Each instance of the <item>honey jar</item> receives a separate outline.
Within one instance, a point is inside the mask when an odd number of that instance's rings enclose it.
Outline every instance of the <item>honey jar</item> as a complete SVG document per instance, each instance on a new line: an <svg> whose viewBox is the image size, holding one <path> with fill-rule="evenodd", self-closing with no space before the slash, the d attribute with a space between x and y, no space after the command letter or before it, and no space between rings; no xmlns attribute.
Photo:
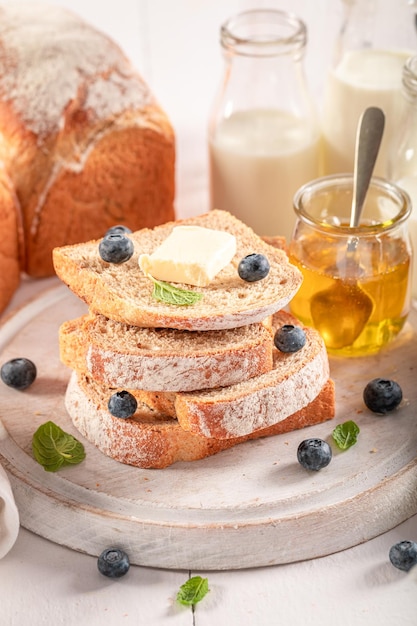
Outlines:
<svg viewBox="0 0 417 626"><path fill-rule="evenodd" d="M302 285L290 304L291 312L305 324L314 327L321 333L330 354L345 356L360 356L376 353L398 335L406 320L411 304L411 260L412 252L406 223L411 211L411 202L407 193L396 185L382 178L372 178L359 225L354 228L349 226L353 192L353 175L341 174L316 179L300 188L294 196L294 207L297 219L289 249L290 261L302 271L304 279Z"/></svg>

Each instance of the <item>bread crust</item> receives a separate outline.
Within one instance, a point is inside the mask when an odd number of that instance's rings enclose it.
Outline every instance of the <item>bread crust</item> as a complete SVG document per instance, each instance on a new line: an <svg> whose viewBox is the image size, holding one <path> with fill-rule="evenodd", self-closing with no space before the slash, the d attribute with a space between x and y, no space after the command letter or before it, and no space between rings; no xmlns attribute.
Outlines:
<svg viewBox="0 0 417 626"><path fill-rule="evenodd" d="M135 249L133 256L125 263L119 265L103 262L98 253L98 241L58 248L53 251L54 266L57 274L72 291L89 305L91 311L104 315L110 319L135 326L173 328L183 330L200 331L228 329L259 322L286 306L298 289L302 281L302 274L295 266L291 265L285 252L266 243L238 219L224 211L213 210L203 215L158 226L152 230L144 229L130 235ZM194 224L235 234L237 241L237 251L231 262L216 276L208 287L200 288L179 284L182 288L203 292L204 298L192 306L178 306L161 303L152 297L153 282L138 269L138 258L141 253L151 254L178 224ZM240 259L254 252L264 254L270 261L270 273L260 281L248 283L240 278L237 270Z"/></svg>
<svg viewBox="0 0 417 626"><path fill-rule="evenodd" d="M137 328L109 320L101 315L87 315L62 323L59 332L60 359L68 367L87 372L96 380L109 386L152 391L188 391L234 384L272 370L272 340L271 333L262 323L224 331L214 331L198 332L169 329Z"/></svg>
<svg viewBox="0 0 417 626"><path fill-rule="evenodd" d="M124 223L134 230L152 226L174 219L175 171L175 135L169 120L144 81L115 42L68 10L54 6L9 3L0 9L0 159L11 182L13 193L18 200L24 239L24 255L14 250L9 257L21 270L34 277L53 275L52 251L54 247L99 237L114 224ZM0 255L0 275L11 275L5 288L13 293L17 282ZM3 232L12 216L10 207L5 218L0 212L0 226Z"/></svg>
<svg viewBox="0 0 417 626"><path fill-rule="evenodd" d="M0 312L5 309L14 293L20 283L20 276L21 256L23 252L23 247L21 221L20 206L9 177L2 166L0 166L0 280Z"/></svg>
<svg viewBox="0 0 417 626"><path fill-rule="evenodd" d="M146 406L141 405L134 417L125 420L113 417L106 409L105 402L109 392L87 377L73 372L68 385L65 397L65 405L74 425L83 436L98 448L101 452L119 462L145 469L162 469L174 463L182 461L197 461L253 439L281 434L311 425L321 423L334 417L335 398L334 383L330 378L316 397L309 404L280 422L271 426L242 437L224 440L213 439L199 436L182 429L177 420L149 410Z"/></svg>

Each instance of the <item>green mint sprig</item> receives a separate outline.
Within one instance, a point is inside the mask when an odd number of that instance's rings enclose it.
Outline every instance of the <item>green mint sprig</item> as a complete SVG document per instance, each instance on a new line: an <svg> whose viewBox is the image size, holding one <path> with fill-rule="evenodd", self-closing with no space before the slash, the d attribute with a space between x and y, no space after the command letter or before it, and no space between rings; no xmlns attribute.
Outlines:
<svg viewBox="0 0 417 626"><path fill-rule="evenodd" d="M189 306L194 304L203 298L203 294L195 291L185 290L166 282L157 280L148 274L148 277L152 280L154 287L152 296L157 300L166 304L171 304L179 306Z"/></svg>
<svg viewBox="0 0 417 626"><path fill-rule="evenodd" d="M52 422L48 421L40 426L33 435L32 442L32 451L37 462L43 466L46 471L55 472L63 467L80 463L86 456L84 448L81 442Z"/></svg>
<svg viewBox="0 0 417 626"><path fill-rule="evenodd" d="M359 427L357 425L354 421L350 420L336 426L332 433L332 436L338 448L342 450L346 450L356 444L358 435L360 431Z"/></svg>
<svg viewBox="0 0 417 626"><path fill-rule="evenodd" d="M184 606L193 606L202 600L209 591L208 583L208 579L200 576L195 576L186 581L180 588L177 594L177 601Z"/></svg>

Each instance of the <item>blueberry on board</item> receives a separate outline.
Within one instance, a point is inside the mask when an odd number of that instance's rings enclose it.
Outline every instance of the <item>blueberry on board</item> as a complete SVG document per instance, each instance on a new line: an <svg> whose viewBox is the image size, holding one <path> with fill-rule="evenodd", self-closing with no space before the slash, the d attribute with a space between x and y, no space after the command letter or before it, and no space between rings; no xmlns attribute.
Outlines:
<svg viewBox="0 0 417 626"><path fill-rule="evenodd" d="M332 458L332 452L328 443L322 439L316 438L312 438L302 441L299 445L297 451L297 457L299 462L305 469L317 471L327 466L330 462Z"/></svg>
<svg viewBox="0 0 417 626"><path fill-rule="evenodd" d="M385 414L395 409L402 402L402 391L400 385L394 381L388 379L376 378L367 383L363 393L363 400L368 409L376 413Z"/></svg>
<svg viewBox="0 0 417 626"><path fill-rule="evenodd" d="M110 398L108 402L108 409L111 414L115 417L126 419L132 416L135 412L137 408L137 400L132 394L124 390L119 392L115 392Z"/></svg>
<svg viewBox="0 0 417 626"><path fill-rule="evenodd" d="M110 228L105 232L104 237L106 237L112 234L128 234L132 233L132 230L128 227L124 225L119 224Z"/></svg>
<svg viewBox="0 0 417 626"><path fill-rule="evenodd" d="M304 330L300 327L289 324L286 324L276 330L274 337L274 344L276 348L282 352L287 353L296 352L305 346L306 340L306 335Z"/></svg>
<svg viewBox="0 0 417 626"><path fill-rule="evenodd" d="M20 358L15 358L3 364L0 371L1 379L6 385L19 390L24 390L32 384L36 378L37 374L37 370L35 364L30 360L21 356Z"/></svg>
<svg viewBox="0 0 417 626"><path fill-rule="evenodd" d="M412 541L401 541L392 546L389 552L389 558L393 566L404 571L409 571L413 566L417 565L417 543Z"/></svg>
<svg viewBox="0 0 417 626"><path fill-rule="evenodd" d="M130 259L134 251L133 241L123 233L113 233L103 238L99 245L99 253L101 258L106 262L118 264L123 263Z"/></svg>
<svg viewBox="0 0 417 626"><path fill-rule="evenodd" d="M264 278L269 274L270 266L268 259L263 255L254 253L248 255L241 260L238 266L238 273L240 278L248 282L254 282Z"/></svg>
<svg viewBox="0 0 417 626"><path fill-rule="evenodd" d="M112 578L118 578L124 576L128 571L130 567L130 563L128 555L122 550L118 548L112 547L104 550L98 558L97 565L99 572L105 576Z"/></svg>

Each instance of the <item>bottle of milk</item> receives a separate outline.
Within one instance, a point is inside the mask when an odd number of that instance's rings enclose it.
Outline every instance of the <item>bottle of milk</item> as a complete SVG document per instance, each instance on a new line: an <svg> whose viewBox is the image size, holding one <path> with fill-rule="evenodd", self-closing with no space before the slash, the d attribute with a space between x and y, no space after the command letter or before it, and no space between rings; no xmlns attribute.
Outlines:
<svg viewBox="0 0 417 626"><path fill-rule="evenodd" d="M375 175L385 177L387 173L387 163L390 146L397 130L399 112L401 105L401 83L402 69L407 58L417 52L417 35L416 22L417 0L342 0L342 17L339 36L336 42L335 53L325 90L322 111L324 174L353 171L356 130L360 115L368 106L377 106L383 109L386 121L384 135L375 169Z"/></svg>
<svg viewBox="0 0 417 626"><path fill-rule="evenodd" d="M390 179L397 183L409 194L412 204L412 212L408 222L408 227L413 248L412 287L412 297L417 300L417 56L409 57L404 66L402 76L402 107L398 122L398 131L393 141L388 161L388 175Z"/></svg>
<svg viewBox="0 0 417 626"><path fill-rule="evenodd" d="M225 70L220 90L212 110L209 123L210 189L210 207L230 212L249 225L260 235L284 235L289 241L296 217L292 205L293 195L300 186L319 175L320 133L316 111L305 80L303 64L307 36L305 24L292 14L277 10L260 9L245 11L230 19L221 27L220 38L225 61Z"/></svg>

